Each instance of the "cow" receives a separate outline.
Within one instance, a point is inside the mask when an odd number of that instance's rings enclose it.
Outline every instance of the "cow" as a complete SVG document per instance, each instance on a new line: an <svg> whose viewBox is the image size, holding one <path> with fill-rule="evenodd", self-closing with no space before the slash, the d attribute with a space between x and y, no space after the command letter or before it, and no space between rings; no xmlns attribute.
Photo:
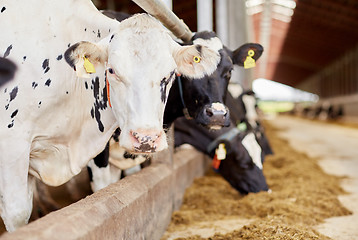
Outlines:
<svg viewBox="0 0 358 240"><path fill-rule="evenodd" d="M237 190L244 195L250 192L268 191L268 187L262 171L262 166L265 156L273 153L269 143L264 133L264 130L256 113L256 100L252 91L242 91L235 99L229 91L226 98L226 104L230 108L232 125L219 131L209 131L199 126L193 124L193 122L183 119L179 119L175 121L175 146L178 147L185 143L191 144L200 151L213 158L213 168L218 172ZM217 153L221 151L225 151L224 157L219 157Z"/></svg>
<svg viewBox="0 0 358 240"><path fill-rule="evenodd" d="M13 78L17 67L16 66L16 65L9 60L8 60L4 58L0 57L0 87L9 81Z"/></svg>
<svg viewBox="0 0 358 240"><path fill-rule="evenodd" d="M217 51L220 55L220 61L215 71L210 75L206 75L200 78L193 78L186 76L177 76L169 93L167 104L165 108L163 123L165 129L169 129L172 123L178 118L184 116L190 119L194 119L196 123L213 130L219 129L223 127L228 127L230 123L230 115L228 109L224 104L227 92L227 88L231 77L231 73L234 65L243 66L249 50L253 50L254 54L253 58L257 61L262 54L263 48L260 44L252 43L244 44L233 51L224 46L221 41L214 32L204 31L194 34L191 41L185 44L188 45L199 44L213 50ZM97 191L111 183L118 181L120 174L116 173L117 177L110 177L109 165L109 149L105 149L104 152L108 152L107 154L102 153L101 155L90 161L88 170L90 171L92 191ZM128 15L110 12L110 16L115 16L117 20L128 17ZM125 160L124 155L124 150L120 159Z"/></svg>
<svg viewBox="0 0 358 240"><path fill-rule="evenodd" d="M169 91L176 73L198 79L215 71L220 55L203 45L182 46L173 40L160 23L148 14L139 14L120 23L103 15L90 0L30 1L9 0L1 2L0 27L3 36L0 40L0 52L20 66L16 76L0 95L1 114L0 127L0 174L1 216L8 231L12 231L28 222L31 212L34 177L51 186L61 185L80 172L83 167L105 147L116 128L121 128L120 143L128 152L149 153L162 150L167 147L166 137L162 126L164 109Z"/></svg>
<svg viewBox="0 0 358 240"><path fill-rule="evenodd" d="M262 149L262 153L265 155L270 155L274 153L267 138L265 134L264 128L258 115L257 110L257 102L255 94L252 90L244 90L235 98L231 93L227 94L226 103L230 110L231 114L230 113L231 121L236 125L242 124L255 134L256 140L260 145Z"/></svg>
<svg viewBox="0 0 358 240"><path fill-rule="evenodd" d="M251 192L268 191L268 187L262 169L263 158L262 157L262 151L260 145L256 142L254 133L248 129L241 131L233 125L228 128L224 128L218 131L210 131L196 124L192 121L184 118L180 118L175 121L174 126L175 147L179 147L183 144L189 144L213 159L212 165L214 169L224 177L230 184L233 187L242 194L247 194Z"/></svg>

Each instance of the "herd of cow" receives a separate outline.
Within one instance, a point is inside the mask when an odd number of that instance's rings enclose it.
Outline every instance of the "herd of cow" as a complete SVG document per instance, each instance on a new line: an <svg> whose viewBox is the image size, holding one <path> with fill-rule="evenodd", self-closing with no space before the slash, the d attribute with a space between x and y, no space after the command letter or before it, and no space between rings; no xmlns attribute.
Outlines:
<svg viewBox="0 0 358 240"><path fill-rule="evenodd" d="M154 18L147 14L138 14L115 19L106 16L95 8L90 0L78 0L46 1L30 0L25 3L19 0L1 1L0 26L3 36L0 40L0 52L4 54L0 61L0 115L0 206L1 216L8 231L13 231L27 223L30 216L36 179L50 186L58 186L68 181L87 166L92 180L92 189L96 191L119 179L121 166L110 160L109 140L122 149L119 158L133 160L137 164L150 158L150 154L168 148L166 132L174 123L175 146L188 143L213 158L213 167L235 188L243 194L269 190L262 171L262 165L265 155L272 153L255 109L255 96L250 90L234 97L227 90L234 65L243 66L248 57L256 61L264 50L259 44L247 43L233 51L223 45L214 32L197 32L189 43L180 43Z"/></svg>
<svg viewBox="0 0 358 240"><path fill-rule="evenodd" d="M344 116L344 109L342 104L334 104L328 100L323 100L309 106L302 106L302 104L298 103L295 105L293 109L289 112L290 114L299 116L304 117L309 119L328 120L338 120Z"/></svg>

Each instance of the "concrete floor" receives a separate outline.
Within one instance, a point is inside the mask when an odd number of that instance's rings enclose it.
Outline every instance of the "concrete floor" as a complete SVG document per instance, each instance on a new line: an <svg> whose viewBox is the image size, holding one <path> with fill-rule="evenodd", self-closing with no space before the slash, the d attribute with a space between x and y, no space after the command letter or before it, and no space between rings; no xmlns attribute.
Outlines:
<svg viewBox="0 0 358 240"><path fill-rule="evenodd" d="M287 139L294 148L299 151L304 152L310 156L317 157L321 159L319 163L323 170L329 174L346 177L342 182L342 188L351 194L339 196L339 199L344 206L354 213L349 216L329 218L322 224L316 227L317 231L336 240L347 240L358 239L358 129L321 122L312 121L288 116L280 116L268 121L273 125L282 129L280 132L281 137Z"/></svg>

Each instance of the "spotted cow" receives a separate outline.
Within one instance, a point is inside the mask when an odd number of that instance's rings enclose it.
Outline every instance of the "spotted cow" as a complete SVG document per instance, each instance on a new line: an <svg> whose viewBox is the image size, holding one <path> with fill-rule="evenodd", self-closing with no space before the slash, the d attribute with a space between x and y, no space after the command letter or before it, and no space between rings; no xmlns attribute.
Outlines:
<svg viewBox="0 0 358 240"><path fill-rule="evenodd" d="M120 23L101 14L90 0L66 0L48 1L30 0L25 2L18 0L7 0L0 3L0 29L2 36L0 40L0 52L19 66L16 76L0 94L1 117L0 122L0 197L1 216L9 232L27 223L32 207L32 195L35 176L47 185L57 186L64 183L80 172L83 167L104 148L116 128L121 128L120 143L128 152L146 153L163 150L167 147L166 137L162 127L164 109L170 88L177 73L194 78L200 78L215 71L220 55L203 45L181 46L172 39L168 32L157 20L146 14L139 14ZM200 63L193 60L200 57Z"/></svg>

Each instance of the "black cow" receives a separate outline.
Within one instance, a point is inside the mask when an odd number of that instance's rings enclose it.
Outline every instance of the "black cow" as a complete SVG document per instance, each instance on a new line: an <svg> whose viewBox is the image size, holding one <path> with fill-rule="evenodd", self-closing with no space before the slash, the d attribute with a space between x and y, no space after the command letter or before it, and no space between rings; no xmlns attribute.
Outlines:
<svg viewBox="0 0 358 240"><path fill-rule="evenodd" d="M231 73L234 65L243 66L249 50L253 50L255 53L253 57L256 61L261 56L263 49L261 45L252 43L245 44L233 51L224 46L214 32L203 31L195 34L189 44L199 42L208 44L213 48L217 48L220 54L221 58L216 71L212 74L199 79L192 79L181 77L177 77L176 81L171 88L164 116L164 126L169 127L172 122L179 117L184 116L187 118L194 118L197 123L212 129L219 129L223 126L230 126L230 115L227 107L223 104L226 97L228 84L231 77Z"/></svg>
<svg viewBox="0 0 358 240"><path fill-rule="evenodd" d="M13 78L16 70L16 68L15 64L11 62L11 61L4 58L0 58L0 87Z"/></svg>
<svg viewBox="0 0 358 240"><path fill-rule="evenodd" d="M247 194L251 192L267 191L268 187L262 171L263 156L261 150L256 141L253 132L250 130L240 131L235 126L231 126L228 128L224 128L219 131L211 131L196 124L192 121L180 117L174 124L175 134L175 147L179 146L185 143L187 143L195 147L195 148L213 158L213 168L225 178L230 184L233 187L242 194ZM224 156L220 158L220 150L224 151Z"/></svg>

